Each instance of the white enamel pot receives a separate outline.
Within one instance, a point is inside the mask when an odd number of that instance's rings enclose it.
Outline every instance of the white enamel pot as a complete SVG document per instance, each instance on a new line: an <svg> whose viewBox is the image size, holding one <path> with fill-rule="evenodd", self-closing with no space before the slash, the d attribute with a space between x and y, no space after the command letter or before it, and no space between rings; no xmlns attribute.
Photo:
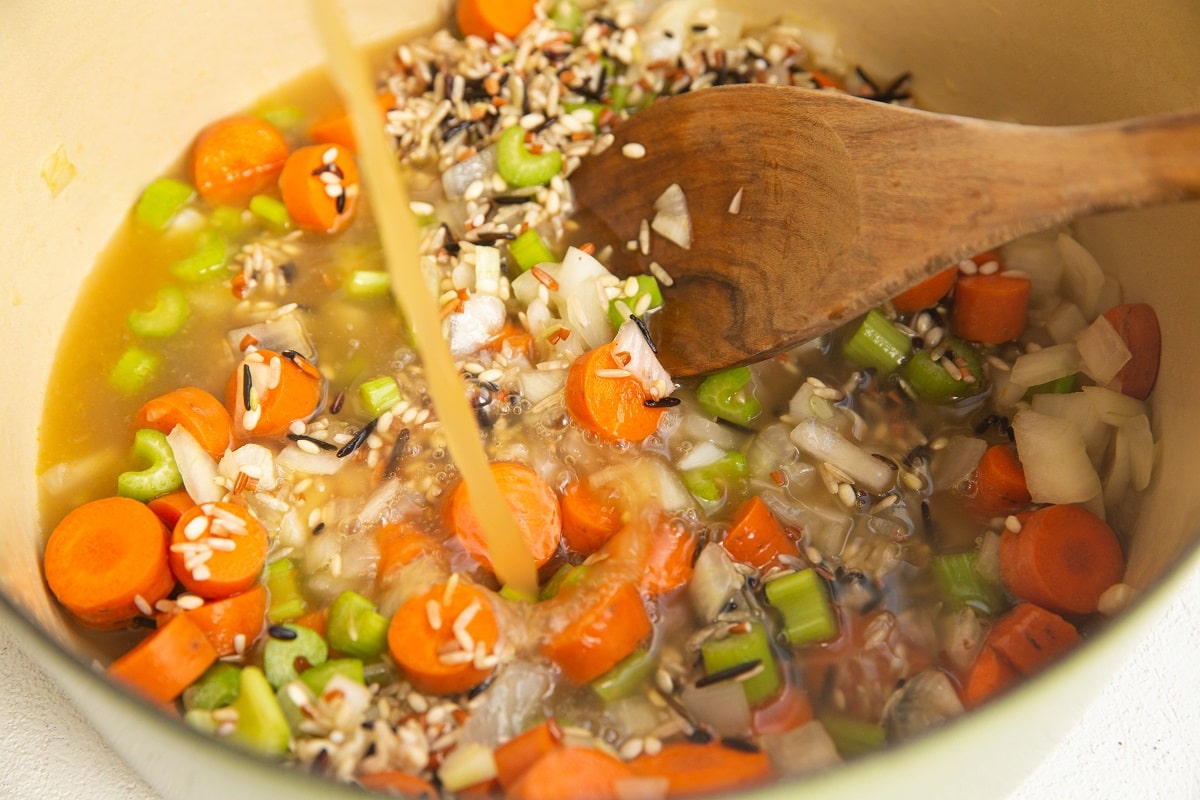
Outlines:
<svg viewBox="0 0 1200 800"><path fill-rule="evenodd" d="M0 174L0 366L6 384L0 395L0 450L7 460L0 500L0 620L116 751L165 798L255 797L259 800L357 796L347 788L293 773L206 739L104 682L90 670L91 656L46 594L40 571L41 531L36 504L38 424L55 347L85 275L142 186L173 163L202 124L247 105L267 90L319 62L320 52L303 3L292 0L162 0L90 5L71 0L7 0L0 46L5 118ZM804 782L805 797L981 797L1004 794L1020 783L1130 654L1147 627L1161 617L1179 586L1200 567L1195 550L1200 523L1200 429L1191 415L1200 392L1200 347L1195 346L1200 289L1195 270L1200 249L1200 204L1191 204L1083 221L1078 232L1106 269L1120 277L1127 300L1150 302L1159 310L1164 344L1162 367L1153 403L1157 471L1134 530L1127 580L1142 593L1130 612L1049 671L989 707L923 739ZM738 2L750 14L787 10L814 28L835 34L843 52L875 74L916 73L922 103L944 111L1049 124L1099 121L1159 111L1200 107L1200 8L1196 0L1115 3L1096 0L928 0L886 4L872 0L800 0L790 3ZM397 0L348 1L353 31L366 42L435 21L438 3ZM55 195L41 172L56 151L73 165L75 178ZM779 784L754 795L783 798L801 788ZM27 735L38 735L36 714Z"/></svg>

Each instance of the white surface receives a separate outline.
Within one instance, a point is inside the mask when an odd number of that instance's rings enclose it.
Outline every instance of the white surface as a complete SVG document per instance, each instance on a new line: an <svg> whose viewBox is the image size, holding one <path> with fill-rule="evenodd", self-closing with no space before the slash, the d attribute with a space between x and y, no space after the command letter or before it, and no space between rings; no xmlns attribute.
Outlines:
<svg viewBox="0 0 1200 800"><path fill-rule="evenodd" d="M1195 691L1197 668L1200 663L1200 576L1198 572L1183 584L1182 591L1066 739L1010 800L1102 800L1106 798L1200 798L1200 692ZM55 687L23 653L4 630L0 629L0 798L7 800L161 800L115 757Z"/></svg>

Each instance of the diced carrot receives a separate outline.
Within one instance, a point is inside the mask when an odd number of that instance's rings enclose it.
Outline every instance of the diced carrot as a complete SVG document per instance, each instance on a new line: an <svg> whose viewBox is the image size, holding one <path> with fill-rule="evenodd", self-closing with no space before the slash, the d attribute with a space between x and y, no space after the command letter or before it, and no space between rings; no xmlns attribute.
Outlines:
<svg viewBox="0 0 1200 800"><path fill-rule="evenodd" d="M514 39L534 18L536 4L535 0L459 0L456 4L456 19L459 30L464 36L477 36L492 42L499 33L509 39Z"/></svg>
<svg viewBox="0 0 1200 800"><path fill-rule="evenodd" d="M959 269L956 265L937 273L895 296L892 300L892 304L896 311L903 313L914 313L933 306L950 292L956 281Z"/></svg>
<svg viewBox="0 0 1200 800"><path fill-rule="evenodd" d="M1019 531L1005 530L1000 537L999 562L1002 579L1011 592L1018 597L1059 613L1086 614L1096 612L1100 595L1123 577L1124 559L1118 537L1105 521L1077 505L1060 504L1041 508L1026 517Z"/></svg>
<svg viewBox="0 0 1200 800"><path fill-rule="evenodd" d="M780 556L800 557L800 552L797 544L786 532L770 509L760 496L755 495L744 502L734 514L732 526L723 542L723 546L733 559L764 572L780 564Z"/></svg>
<svg viewBox="0 0 1200 800"><path fill-rule="evenodd" d="M235 436L240 439L279 436L285 434L293 421L310 418L320 404L324 389L324 378L313 364L298 354L283 355L266 349L248 351L230 376L226 391L226 404L232 416ZM247 373L250 377L250 387L246 386Z"/></svg>
<svg viewBox="0 0 1200 800"><path fill-rule="evenodd" d="M293 624L308 628L316 632L323 638L327 638L327 634L329 610L327 606L322 608L309 611L294 619L291 624Z"/></svg>
<svg viewBox="0 0 1200 800"><path fill-rule="evenodd" d="M962 701L966 707L973 708L1018 682L1021 675L991 647L985 646L980 649L963 682L962 691Z"/></svg>
<svg viewBox="0 0 1200 800"><path fill-rule="evenodd" d="M968 673L963 688L963 702L969 707L974 707L1012 685L1022 676L1032 675L1082 641L1074 626L1055 614L1032 603L1021 603L1001 617L988 633L983 646Z"/></svg>
<svg viewBox="0 0 1200 800"><path fill-rule="evenodd" d="M752 709L752 732L756 735L787 732L807 723L813 718L813 710L808 695L800 685L800 679L797 675L795 680L786 680L781 691L764 705Z"/></svg>
<svg viewBox="0 0 1200 800"><path fill-rule="evenodd" d="M563 732L554 718L549 718L496 747L494 753L497 769L497 778L503 789L510 789L528 770L533 764L550 751L562 746Z"/></svg>
<svg viewBox="0 0 1200 800"><path fill-rule="evenodd" d="M616 785L621 781L635 776L634 771L622 761L598 749L579 746L566 746L552 749L531 765L506 795L507 800L561 800L566 797L585 796L591 800L618 800L620 796Z"/></svg>
<svg viewBox="0 0 1200 800"><path fill-rule="evenodd" d="M168 703L176 698L218 659L217 652L203 631L187 615L176 615L111 664L107 671L108 675L157 703Z"/></svg>
<svg viewBox="0 0 1200 800"><path fill-rule="evenodd" d="M194 501L185 489L180 489L155 498L147 502L148 508L155 513L168 530L172 530L181 515L196 505Z"/></svg>
<svg viewBox="0 0 1200 800"><path fill-rule="evenodd" d="M257 584L246 591L223 599L207 602L201 606L184 612L206 635L220 657L240 654L237 637L241 637L241 650L245 650L257 639L264 629L268 601L266 588L261 584Z"/></svg>
<svg viewBox="0 0 1200 800"><path fill-rule="evenodd" d="M377 568L377 576L382 579L397 568L409 565L422 556L437 553L442 549L442 544L411 521L402 520L383 524L376 530L375 537L380 556Z"/></svg>
<svg viewBox="0 0 1200 800"><path fill-rule="evenodd" d="M345 109L338 109L319 118L308 129L309 137L316 143L338 145L353 154L357 153L357 143L351 118ZM388 90L376 95L375 101L380 113L380 123L384 121L388 112L398 104L395 95Z"/></svg>
<svg viewBox="0 0 1200 800"><path fill-rule="evenodd" d="M956 335L974 341L997 344L1013 340L1022 334L1026 326L1031 284L1028 277L1021 275L1009 275L1002 271L991 274L966 275L959 277L956 284L952 314L952 325Z"/></svg>
<svg viewBox="0 0 1200 800"><path fill-rule="evenodd" d="M695 532L676 520L664 520L652 526L649 538L645 569L639 587L649 598L655 598L686 585L692 577L696 552L697 536Z"/></svg>
<svg viewBox="0 0 1200 800"><path fill-rule="evenodd" d="M721 743L699 744L688 742L676 742L665 745L657 754L642 754L628 763L637 775L649 777L666 777L668 782L667 798L675 798L714 794L727 791L744 790L769 780L775 774L769 758L763 751L752 752L727 746Z"/></svg>
<svg viewBox="0 0 1200 800"><path fill-rule="evenodd" d="M566 404L571 417L584 428L607 441L641 441L657 430L664 409L645 405L649 396L638 379L630 374L617 377L622 369L614 355L615 344L610 343L584 353L575 359L569 370L566 387Z"/></svg>
<svg viewBox="0 0 1200 800"><path fill-rule="evenodd" d="M1013 447L1001 443L987 447L977 466L974 475L974 489L970 499L970 505L977 514L984 517L996 517L1014 514L1024 509L1032 502L1024 472Z"/></svg>
<svg viewBox="0 0 1200 800"><path fill-rule="evenodd" d="M506 461L489 464L492 474L516 521L523 540L536 565L541 568L557 552L562 536L562 518L559 501L550 485L531 468L519 463ZM443 514L447 528L453 531L464 548L476 561L491 571L493 567L484 532L470 501L469 488L465 482L459 482L451 491L443 507Z"/></svg>
<svg viewBox="0 0 1200 800"><path fill-rule="evenodd" d="M279 176L279 187L284 204L292 221L302 228L332 234L343 230L353 218L357 203L360 186L358 169L350 150L340 146L320 144L298 148L288 158Z"/></svg>
<svg viewBox="0 0 1200 800"><path fill-rule="evenodd" d="M258 117L238 115L220 120L206 127L196 139L192 154L192 169L193 181L200 196L213 205L243 205L254 196L270 188L283 168L289 149L281 132L268 122Z"/></svg>
<svg viewBox="0 0 1200 800"><path fill-rule="evenodd" d="M621 508L614 493L604 488L593 488L585 481L575 481L567 485L561 496L562 527L563 538L570 549L582 555L591 555L622 528Z"/></svg>
<svg viewBox="0 0 1200 800"><path fill-rule="evenodd" d="M170 564L175 576L191 592L207 599L225 598L248 590L259 578L265 563L268 546L267 530L244 506L226 502L200 504L180 517L171 538Z"/></svg>
<svg viewBox="0 0 1200 800"><path fill-rule="evenodd" d="M489 347L497 351L503 351L506 347L513 357L525 356L532 359L534 342L532 335L527 331L512 322L506 322L498 335L489 341Z"/></svg>
<svg viewBox="0 0 1200 800"><path fill-rule="evenodd" d="M167 528L147 506L131 498L113 497L89 502L69 512L49 535L44 556L44 572L51 591L76 618L89 627L105 629L123 626L170 593L176 584L168 560Z"/></svg>
<svg viewBox="0 0 1200 800"><path fill-rule="evenodd" d="M229 412L219 400L209 393L196 387L182 387L148 401L136 414L135 421L138 428L152 428L168 434L176 425L180 425L192 435L206 452L216 460L220 459L232 444L233 426Z"/></svg>
<svg viewBox="0 0 1200 800"><path fill-rule="evenodd" d="M388 645L390 654L411 684L420 691L440 695L464 692L481 683L493 672L494 665L479 663L478 647L488 656L494 655L499 638L499 627L491 599L482 588L456 581L457 585L439 584L405 602L394 614L388 629ZM471 649L463 649L458 630L473 643Z"/></svg>
<svg viewBox="0 0 1200 800"><path fill-rule="evenodd" d="M1130 351L1131 358L1119 371L1112 384L1112 388L1137 399L1146 400L1156 383L1161 353L1161 334L1156 312L1147 303L1116 305L1104 313L1105 318L1112 324Z"/></svg>
<svg viewBox="0 0 1200 800"><path fill-rule="evenodd" d="M571 618L566 620L561 630L549 635L542 645L542 652L562 669L567 678L577 684L586 683L606 672L635 650L651 634L652 626L641 595L631 582L609 581L598 585L583 583L564 589L562 593L587 593L587 603Z"/></svg>
<svg viewBox="0 0 1200 800"><path fill-rule="evenodd" d="M408 800L438 800L440 795L435 787L427 780L411 773L400 770L385 770L378 772L358 775L355 780L365 789L387 796L406 798Z"/></svg>

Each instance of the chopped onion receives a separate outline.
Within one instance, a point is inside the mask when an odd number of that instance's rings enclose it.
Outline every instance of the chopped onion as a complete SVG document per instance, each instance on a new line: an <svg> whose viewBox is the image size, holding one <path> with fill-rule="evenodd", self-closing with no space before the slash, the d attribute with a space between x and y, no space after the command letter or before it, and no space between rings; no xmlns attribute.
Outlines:
<svg viewBox="0 0 1200 800"><path fill-rule="evenodd" d="M489 295L499 295L501 270L501 256L498 248L489 246L476 246L475 251L474 288L476 292Z"/></svg>
<svg viewBox="0 0 1200 800"><path fill-rule="evenodd" d="M1135 418L1146 414L1146 408L1144 402L1119 392L1103 387L1088 386L1083 388L1082 393L1092 405L1100 420L1108 425L1119 426Z"/></svg>
<svg viewBox="0 0 1200 800"><path fill-rule="evenodd" d="M790 465L798 457L798 450L789 437L789 429L784 423L773 423L757 433L751 442L746 454L749 469L754 476L765 476L776 470ZM699 418L732 435L731 431L704 417Z"/></svg>
<svg viewBox="0 0 1200 800"><path fill-rule="evenodd" d="M955 435L950 438L947 446L934 454L931 465L931 471L934 491L954 488L974 471L987 448L987 442L977 437L961 435Z"/></svg>
<svg viewBox="0 0 1200 800"><path fill-rule="evenodd" d="M233 354L240 358L243 352L243 343L249 337L257 347L278 352L293 350L309 360L316 358L316 350L307 332L306 327L295 311L257 323L232 329L227 334L227 341Z"/></svg>
<svg viewBox="0 0 1200 800"><path fill-rule="evenodd" d="M1061 293L1060 287L1064 265L1062 256L1055 242L1056 235L1053 231L1026 236L1004 245L1001 249L1002 258L1007 268L1025 272L1031 278L1031 307L1042 308L1057 302Z"/></svg>
<svg viewBox="0 0 1200 800"><path fill-rule="evenodd" d="M984 631L976 612L972 607L966 605L952 614L942 615L938 620L938 632L941 649L946 655L952 666L960 670L965 670L971 666L984 641ZM991 533L998 542L999 536Z"/></svg>
<svg viewBox="0 0 1200 800"><path fill-rule="evenodd" d="M622 324L613 340L615 352L628 354L629 360L624 367L638 378L643 388L651 397L660 398L672 393L674 386L670 373L663 367L637 324L631 320Z"/></svg>
<svg viewBox="0 0 1200 800"><path fill-rule="evenodd" d="M276 458L276 463L281 467L298 472L316 475L331 475L337 473L347 461L337 457L336 452L323 450L316 453L311 453L301 449L296 444L291 444L283 449Z"/></svg>
<svg viewBox="0 0 1200 800"><path fill-rule="evenodd" d="M1045 393L1034 395L1030 402L1034 411L1056 417L1074 425L1083 437L1089 457L1094 465L1099 465L1106 452L1111 433L1111 427L1105 424L1093 403L1085 392Z"/></svg>
<svg viewBox="0 0 1200 800"><path fill-rule="evenodd" d="M464 358L477 352L487 345L502 329L507 315L505 304L500 298L492 295L477 294L468 298L462 305L460 311L449 315L446 320L448 341L451 352L456 358Z"/></svg>
<svg viewBox="0 0 1200 800"><path fill-rule="evenodd" d="M496 171L496 149L493 145L478 152L471 157L455 164L442 173L442 180L443 190L449 199L454 200L462 198L469 186L477 180L483 181L485 186L490 185L490 178Z"/></svg>
<svg viewBox="0 0 1200 800"><path fill-rule="evenodd" d="M693 576L687 587L687 593L697 618L704 623L712 622L717 615L744 586L745 578L737 569L723 546L715 542L709 542L702 550L695 562Z"/></svg>
<svg viewBox="0 0 1200 800"><path fill-rule="evenodd" d="M679 700L697 723L710 725L719 737L744 737L750 732L752 716L746 693L739 681L728 680L701 687L688 686L683 689Z"/></svg>
<svg viewBox="0 0 1200 800"><path fill-rule="evenodd" d="M1076 303L1086 318L1094 318L1102 310L1099 305L1100 299L1105 286L1105 276L1095 258L1078 242L1067 234L1059 234L1056 244L1064 262L1063 287L1069 299Z"/></svg>
<svg viewBox="0 0 1200 800"><path fill-rule="evenodd" d="M1013 363L1010 378L1012 382L1025 387L1030 387L1075 374L1079 371L1081 363L1080 354L1074 342L1055 345L1021 354Z"/></svg>
<svg viewBox="0 0 1200 800"><path fill-rule="evenodd" d="M1130 482L1134 490L1143 491L1148 485L1151 478L1154 456L1154 442L1148 419L1145 415L1140 415L1118 427L1116 436L1118 440L1127 441L1131 473Z"/></svg>
<svg viewBox="0 0 1200 800"><path fill-rule="evenodd" d="M519 375L518 380L522 396L535 406L551 395L562 390L565 385L568 371L566 368L544 370L532 369L523 370Z"/></svg>
<svg viewBox="0 0 1200 800"><path fill-rule="evenodd" d="M738 448L744 436L706 416L697 411L690 411L683 414L679 429L681 435L692 441L711 443L724 450L730 450ZM775 467L779 464L779 460L775 460ZM776 458L773 454L770 458Z"/></svg>
<svg viewBox="0 0 1200 800"><path fill-rule="evenodd" d="M894 485L897 473L891 467L839 433L815 419L808 419L800 422L789 435L800 450L821 461L827 461L870 492L880 493Z"/></svg>
<svg viewBox="0 0 1200 800"><path fill-rule="evenodd" d="M1011 370L998 368L990 363L985 365L992 387L991 395L997 409L1010 409L1023 399L1029 387L1019 384L1012 380Z"/></svg>
<svg viewBox="0 0 1200 800"><path fill-rule="evenodd" d="M842 763L842 759L832 739L820 721L814 719L798 727L783 733L771 733L762 737L764 747L774 766L783 776L796 777L812 773Z"/></svg>
<svg viewBox="0 0 1200 800"><path fill-rule="evenodd" d="M1064 343L1074 341L1077 337L1087 326L1087 321L1079 307L1069 301L1063 301L1047 317L1044 327L1056 343Z"/></svg>
<svg viewBox="0 0 1200 800"><path fill-rule="evenodd" d="M607 300L599 284L581 283L569 292L560 286L564 300L564 318L583 339L589 349L598 347L609 342L613 335L611 323L608 317Z"/></svg>
<svg viewBox="0 0 1200 800"><path fill-rule="evenodd" d="M258 480L256 488L266 491L273 491L278 485L278 481L274 453L265 446L251 443L243 445L234 450L227 450L218 467L220 475L231 482L236 481L239 471L250 477Z"/></svg>
<svg viewBox="0 0 1200 800"><path fill-rule="evenodd" d="M962 714L965 710L949 677L939 669L931 668L918 673L907 680L889 699L885 708L884 720L890 741L903 741L939 727L949 720Z"/></svg>
<svg viewBox="0 0 1200 800"><path fill-rule="evenodd" d="M1101 491L1100 480L1089 457L1084 440L1078 429L1071 422L1042 414L1027 408L1019 411L1014 417L1012 425L1020 462L1024 469L1033 503L1081 503L1098 496Z"/></svg>
<svg viewBox="0 0 1200 800"><path fill-rule="evenodd" d="M685 250L691 248L692 225L684 192L678 184L671 184L653 204L657 212L651 223L651 228L657 233Z"/></svg>
<svg viewBox="0 0 1200 800"><path fill-rule="evenodd" d="M717 462L728 452L709 441L700 441L692 449L677 461L676 466L679 470L684 471L701 468Z"/></svg>
<svg viewBox="0 0 1200 800"><path fill-rule="evenodd" d="M1125 342L1108 319L1101 314L1086 328L1081 332L1075 342L1082 360L1082 368L1085 374L1101 385L1109 383L1131 358L1131 354Z"/></svg>
<svg viewBox="0 0 1200 800"><path fill-rule="evenodd" d="M167 436L174 457L181 474L184 486L190 496L196 503L215 502L220 501L224 495L224 489L218 485L218 467L216 462L198 442L193 435L180 425L176 425Z"/></svg>

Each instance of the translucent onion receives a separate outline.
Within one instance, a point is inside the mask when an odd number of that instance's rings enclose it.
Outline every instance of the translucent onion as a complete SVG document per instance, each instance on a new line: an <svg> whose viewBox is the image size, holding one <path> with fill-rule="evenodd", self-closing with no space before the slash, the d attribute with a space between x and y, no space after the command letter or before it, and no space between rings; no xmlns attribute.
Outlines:
<svg viewBox="0 0 1200 800"><path fill-rule="evenodd" d="M545 370L531 369L524 370L519 374L518 379L522 396L532 404L536 405L557 392L561 391L565 385L568 370L563 368Z"/></svg>
<svg viewBox="0 0 1200 800"><path fill-rule="evenodd" d="M692 441L709 442L725 450L730 450L738 447L744 437L727 426L723 426L701 413L692 411L683 414L679 430L680 434ZM776 467L780 461L775 460Z"/></svg>
<svg viewBox="0 0 1200 800"><path fill-rule="evenodd" d="M1098 496L1102 490L1100 480L1089 457L1084 439L1075 425L1068 421L1036 412L1031 409L1022 409L1013 417L1012 425L1020 461L1024 469L1033 503L1082 503Z"/></svg>
<svg viewBox="0 0 1200 800"><path fill-rule="evenodd" d="M775 767L783 776L796 777L813 773L843 762L832 739L819 720L812 720L785 733L771 733L762 737L763 746Z"/></svg>
<svg viewBox="0 0 1200 800"><path fill-rule="evenodd" d="M483 181L485 186L489 186L491 177L496 171L496 148L492 146L476 153L471 157L455 164L442 173L442 181L443 189L448 199L455 200L461 198L472 183L477 180Z"/></svg>
<svg viewBox="0 0 1200 800"><path fill-rule="evenodd" d="M193 435L181 426L177 424L167 436L173 454L189 496L197 503L216 502L223 498L225 491L217 482L219 474L217 463L198 442Z"/></svg>
<svg viewBox="0 0 1200 800"><path fill-rule="evenodd" d="M676 184L671 184L657 199L654 205L657 212L651 223L651 228L657 233L685 250L691 248L692 224L683 190Z"/></svg>
<svg viewBox="0 0 1200 800"><path fill-rule="evenodd" d="M446 320L446 328L447 338L451 352L457 358L463 358L476 353L483 348L500 332L507 317L507 313L504 302L494 295L475 294L462 303L461 310L448 316Z"/></svg>
<svg viewBox="0 0 1200 800"><path fill-rule="evenodd" d="M847 439L831 428L814 419L807 419L798 424L791 433L791 438L800 450L820 461L826 461L840 470L868 491L880 493L890 488L895 482L896 471L857 444Z"/></svg>
<svg viewBox="0 0 1200 800"><path fill-rule="evenodd" d="M680 701L696 722L710 725L719 737L744 737L750 732L752 717L751 709L740 681L727 680L703 687L687 686L682 691Z"/></svg>
<svg viewBox="0 0 1200 800"><path fill-rule="evenodd" d="M1047 316L1044 327L1056 343L1062 343L1074 341L1079 334L1087 327L1087 320L1077 305L1068 301L1063 301Z"/></svg>
<svg viewBox="0 0 1200 800"><path fill-rule="evenodd" d="M1026 387L1030 387L1075 374L1079 371L1082 361L1074 342L1055 345L1021 354L1013 363L1010 378L1013 383Z"/></svg>
<svg viewBox="0 0 1200 800"><path fill-rule="evenodd" d="M690 451L677 460L676 466L679 470L683 471L701 468L716 462L726 455L727 451L711 442L702 441L697 443Z"/></svg>
<svg viewBox="0 0 1200 800"><path fill-rule="evenodd" d="M697 618L705 623L712 621L717 615L744 586L745 578L737 569L724 547L717 543L711 542L705 546L696 560L692 579L687 586L687 593Z"/></svg>
<svg viewBox="0 0 1200 800"><path fill-rule="evenodd" d="M624 368L638 378L644 390L653 397L662 397L673 393L674 386L670 373L664 368L637 324L631 320L621 325L613 339L615 352L628 354L629 359Z"/></svg>
<svg viewBox="0 0 1200 800"><path fill-rule="evenodd" d="M1053 231L1022 237L1001 247L1001 256L1007 268L1025 272L1031 278L1031 307L1042 308L1058 302L1061 292L1060 287L1064 264L1062 256L1056 244L1056 235Z"/></svg>
<svg viewBox="0 0 1200 800"><path fill-rule="evenodd" d="M932 460L931 469L934 491L951 489L967 478L977 466L987 447L987 442L977 437L961 435L955 435L949 439L948 446L936 452Z"/></svg>
<svg viewBox="0 0 1200 800"><path fill-rule="evenodd" d="M1094 318L1103 310L1100 306L1101 296L1105 288L1105 276L1095 258L1078 242L1067 234L1059 234L1055 242L1064 263L1063 278L1063 288L1068 298L1078 306L1086 318Z"/></svg>
<svg viewBox="0 0 1200 800"><path fill-rule="evenodd" d="M266 321L232 329L227 334L227 341L232 352L239 357L243 351L243 343L249 337L257 347L278 352L292 350L310 360L316 358L316 350L308 335L306 327L295 311Z"/></svg>
<svg viewBox="0 0 1200 800"><path fill-rule="evenodd" d="M1131 354L1124 340L1105 316L1100 315L1086 328L1081 332L1075 342L1082 360L1082 368L1085 374L1098 384L1103 385L1113 380L1121 369L1131 358Z"/></svg>
<svg viewBox="0 0 1200 800"><path fill-rule="evenodd" d="M1103 458L1111 435L1111 426L1104 423L1096 407L1086 392L1035 394L1030 401L1034 411L1056 417L1074 425L1083 437L1088 454L1094 465L1098 465Z"/></svg>

